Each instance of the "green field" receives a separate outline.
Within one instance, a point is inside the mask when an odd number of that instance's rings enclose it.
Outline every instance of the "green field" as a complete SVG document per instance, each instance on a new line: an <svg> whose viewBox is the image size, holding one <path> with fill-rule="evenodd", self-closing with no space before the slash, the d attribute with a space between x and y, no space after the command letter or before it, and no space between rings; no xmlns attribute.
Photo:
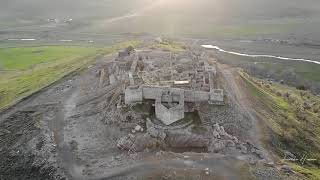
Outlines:
<svg viewBox="0 0 320 180"><path fill-rule="evenodd" d="M299 158L303 157L305 155L311 159L316 159L315 161L305 162L305 164L301 164L300 162L291 165L295 170L304 174L312 179L316 179L320 178L319 174L320 156L319 150L320 148L320 98L307 91L301 91L294 88L274 83L272 84L266 81L252 77L243 72L240 72L249 92L253 96L254 100L255 109L259 116L263 121L262 129L264 130L263 142L267 145L268 149L272 150L283 159L284 155L284 151L288 151L294 154Z"/></svg>
<svg viewBox="0 0 320 180"><path fill-rule="evenodd" d="M0 49L0 110L10 106L23 98L56 81L72 72L88 66L88 64L93 63L98 57L113 53L130 45L136 46L140 43L137 41L129 41L109 47L94 48L92 47L62 46L27 47L21 48L8 48Z"/></svg>
<svg viewBox="0 0 320 180"><path fill-rule="evenodd" d="M32 68L41 64L45 64L64 61L68 59L74 59L88 55L93 54L97 52L97 48L75 47L51 46L45 47L34 47L18 48L14 48L0 49L0 57L1 69L6 71L11 70L19 70L17 71L32 69Z"/></svg>
<svg viewBox="0 0 320 180"><path fill-rule="evenodd" d="M261 57L257 58L249 57L245 57L234 55L222 53L215 53L214 55L220 62L240 67L244 69L251 74L257 76L276 80L277 81L283 80L286 84L297 87L303 85L315 93L320 93L320 65L315 64L311 63L294 61L285 61L274 58Z"/></svg>

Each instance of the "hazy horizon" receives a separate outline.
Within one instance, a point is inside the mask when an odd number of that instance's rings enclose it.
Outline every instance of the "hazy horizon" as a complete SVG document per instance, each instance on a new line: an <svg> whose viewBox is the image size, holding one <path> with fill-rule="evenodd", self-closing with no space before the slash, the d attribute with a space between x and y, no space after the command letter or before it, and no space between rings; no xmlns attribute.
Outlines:
<svg viewBox="0 0 320 180"><path fill-rule="evenodd" d="M301 1L297 0L285 0L281 1L273 0L231 0L227 1L221 0L132 0L94 0L90 1L84 0L70 0L66 1L60 0L55 1L45 0L5 0L1 2L0 13L0 18L4 22L0 23L0 27L7 27L13 24L44 21L50 18L66 19L73 18L77 24L77 31L86 32L117 33L149 33L173 35L199 35L208 36L216 34L233 34L237 35L258 34L287 33L294 33L306 35L311 34L310 38L317 34L316 30L320 21L320 1L314 0Z"/></svg>

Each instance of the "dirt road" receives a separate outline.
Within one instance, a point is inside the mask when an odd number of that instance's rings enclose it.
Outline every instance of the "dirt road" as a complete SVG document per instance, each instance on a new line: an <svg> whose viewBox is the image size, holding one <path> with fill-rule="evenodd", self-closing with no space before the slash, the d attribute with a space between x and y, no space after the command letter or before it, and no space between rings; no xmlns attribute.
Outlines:
<svg viewBox="0 0 320 180"><path fill-rule="evenodd" d="M252 127L250 131L250 140L255 144L261 149L263 149L260 139L262 133L258 126L259 122L258 123L259 119L257 116L252 103L251 102L250 98L251 98L245 86L243 81L238 72L238 69L234 67L231 67L225 64L219 64L218 66L223 76L226 81L226 85L225 87L228 93L229 93L228 97L232 99L233 102L237 104L237 105L245 115L249 117L249 119L252 123ZM264 150L267 155L267 151Z"/></svg>

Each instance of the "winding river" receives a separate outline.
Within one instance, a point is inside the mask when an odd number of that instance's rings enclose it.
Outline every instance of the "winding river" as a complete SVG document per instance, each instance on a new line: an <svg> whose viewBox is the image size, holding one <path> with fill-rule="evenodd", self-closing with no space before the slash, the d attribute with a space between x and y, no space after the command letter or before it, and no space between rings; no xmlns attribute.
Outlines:
<svg viewBox="0 0 320 180"><path fill-rule="evenodd" d="M284 60L295 61L299 61L311 63L318 64L320 65L320 62L318 61L306 59L300 58L291 58L278 56L270 55L257 55L241 53L237 52L229 51L222 49L220 47L212 45L200 45L203 47L207 49L214 49L219 51L222 52L235 55L249 57L254 57L252 58L259 57L263 57L274 58Z"/></svg>

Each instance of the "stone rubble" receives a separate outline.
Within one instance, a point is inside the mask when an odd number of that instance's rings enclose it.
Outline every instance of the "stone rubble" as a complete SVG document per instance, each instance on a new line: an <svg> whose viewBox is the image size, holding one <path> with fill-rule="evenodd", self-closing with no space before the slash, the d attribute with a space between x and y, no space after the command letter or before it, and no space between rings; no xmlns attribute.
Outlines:
<svg viewBox="0 0 320 180"><path fill-rule="evenodd" d="M117 147L121 150L129 151L134 152L139 152L143 151L147 149L155 149L178 148L201 148L208 152L215 153L219 153L224 152L229 149L238 149L239 153L246 155L252 155L259 159L264 159L266 158L263 152L249 142L244 143L239 141L238 138L227 133L224 129L224 127L217 124L214 124L210 134L205 135L201 135L195 134L185 130L164 130L148 125L145 133L134 134L130 134L124 137L120 138L117 142ZM141 132L142 126L136 126L136 132ZM252 162L256 162L255 160L251 160Z"/></svg>

